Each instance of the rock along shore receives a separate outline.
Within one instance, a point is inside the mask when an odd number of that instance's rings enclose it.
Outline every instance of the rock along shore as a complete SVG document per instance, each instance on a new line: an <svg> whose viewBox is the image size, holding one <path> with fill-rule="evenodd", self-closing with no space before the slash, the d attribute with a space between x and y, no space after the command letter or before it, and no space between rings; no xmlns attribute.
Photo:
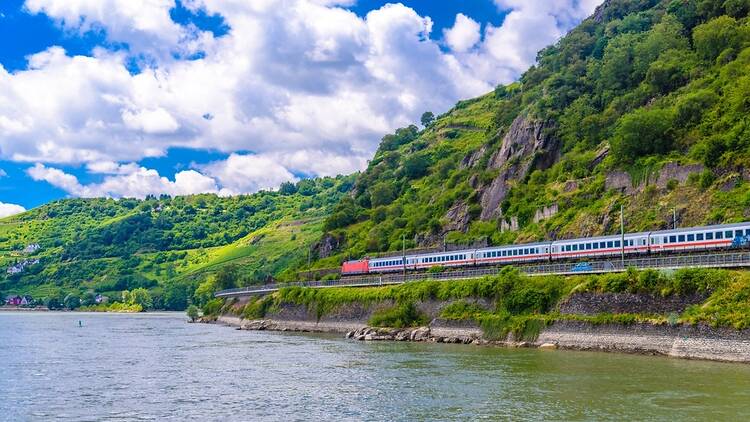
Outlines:
<svg viewBox="0 0 750 422"><path fill-rule="evenodd" d="M614 324L596 324L572 320L557 321L543 328L533 341L514 339L512 334L501 340L486 338L480 326L473 321L444 320L439 317L441 310L450 303L435 301L426 301L415 304L420 312L432 319L428 326L402 329L369 327L368 322L374 311L394 305L389 302L366 305L354 303L342 306L327 315L318 317L314 311L303 306L283 304L266 318L258 320L246 320L234 315L221 315L216 322L245 330L264 330L286 332L305 332L338 333L352 340L367 341L406 341L523 347L601 351L658 355L680 358L750 363L750 330L740 331L728 328L714 328L703 325L680 325L637 323L628 325ZM581 294L573 296L559 306L561 314L594 315L601 312L630 313L647 311L656 313L679 312L691 304L701 302L703 297L688 297L659 300L653 297L624 294L610 294L598 295ZM490 310L494 304L478 298L474 303Z"/></svg>
<svg viewBox="0 0 750 422"><path fill-rule="evenodd" d="M435 320L428 326L402 329L369 327L359 322L321 322L266 319L260 320L245 320L232 316L220 316L216 322L245 330L256 330L261 331L337 333L355 341L404 341L501 346L508 347L533 347L543 349L558 349L600 351L657 355L679 358L732 362L750 363L750 332L727 329L716 329L705 326L677 326L644 324L620 325L613 324L595 325L583 322L567 321L557 322L544 329L535 341L515 341L510 337L504 340L489 340L482 338L482 329L472 323Z"/></svg>

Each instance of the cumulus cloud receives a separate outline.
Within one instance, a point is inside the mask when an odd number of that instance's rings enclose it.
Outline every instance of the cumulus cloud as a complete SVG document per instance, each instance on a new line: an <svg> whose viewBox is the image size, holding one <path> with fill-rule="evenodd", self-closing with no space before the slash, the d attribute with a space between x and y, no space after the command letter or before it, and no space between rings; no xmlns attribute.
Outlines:
<svg viewBox="0 0 750 422"><path fill-rule="evenodd" d="M162 176L155 170L132 165L123 166L113 175L106 176L101 183L81 184L76 176L67 173L57 168L48 167L38 162L34 167L27 170L28 175L35 181L44 181L63 190L73 196L80 197L122 197L143 198L149 195L158 195L164 193L172 195L187 195L201 193L218 193L219 190L214 179L206 176L194 170L188 170L177 173L174 182Z"/></svg>
<svg viewBox="0 0 750 422"><path fill-rule="evenodd" d="M7 217L25 212L26 210L25 208L19 205L12 204L0 202L0 218Z"/></svg>
<svg viewBox="0 0 750 422"><path fill-rule="evenodd" d="M444 30L444 36L447 43L453 51L460 52L464 52L470 49L480 41L481 37L481 25L477 22L463 14L458 13L453 28Z"/></svg>
<svg viewBox="0 0 750 422"><path fill-rule="evenodd" d="M7 173L2 169L0 169L0 178L7 177Z"/></svg>
<svg viewBox="0 0 750 422"><path fill-rule="evenodd" d="M459 99L486 93L497 84L511 82L534 61L537 50L554 41L593 10L601 0L495 0L499 9L509 12L501 26L487 25L483 34L479 23L459 13L453 26L443 33L444 40L432 40L432 21L401 4L389 4L360 17L340 6L352 5L353 0L295 0L281 1L183 0L184 7L222 16L230 30L221 38L192 26L172 22L169 12L175 0L26 0L25 7L31 13L46 14L68 31L103 31L110 42L128 44L128 51L97 48L91 56L73 56L56 46L28 57L29 68L11 73L0 67L0 158L37 164L28 173L79 196L113 195L138 196L148 193L194 192L178 180L171 181L134 163L146 157L162 156L173 147L218 150L231 155L225 161L204 165L197 174L184 173L204 191L246 192L275 186L298 175L332 175L362 169L385 133L416 121L424 110L445 111ZM85 164L90 172L106 175L103 183L81 186L77 179L48 165ZM128 71L132 58L148 58L138 73Z"/></svg>

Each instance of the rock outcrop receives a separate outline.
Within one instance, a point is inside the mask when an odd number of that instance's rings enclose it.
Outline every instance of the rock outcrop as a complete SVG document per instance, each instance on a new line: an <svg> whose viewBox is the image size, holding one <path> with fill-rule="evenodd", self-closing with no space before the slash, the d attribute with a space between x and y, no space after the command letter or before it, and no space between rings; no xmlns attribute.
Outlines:
<svg viewBox="0 0 750 422"><path fill-rule="evenodd" d="M469 207L463 202L456 202L447 212L445 218L448 223L442 228L446 231L458 231L465 232L468 228L472 217L469 214Z"/></svg>
<svg viewBox="0 0 750 422"><path fill-rule="evenodd" d="M621 171L614 171L607 174L605 184L607 190L612 189L619 190L627 194L633 194L643 191L647 185L654 185L658 188L665 189L670 181L674 180L681 184L686 182L691 174L697 174L702 173L706 168L700 164L683 165L676 163L666 163L659 171L652 174L636 185L633 184L632 177L627 172Z"/></svg>
<svg viewBox="0 0 750 422"><path fill-rule="evenodd" d="M313 251L315 255L321 259L329 257L334 251L338 249L341 243L341 240L329 233L326 233L321 239L312 246Z"/></svg>
<svg viewBox="0 0 750 422"><path fill-rule="evenodd" d="M534 222L537 223L544 220L550 218L558 213L559 209L557 203L544 207L536 211L534 218Z"/></svg>
<svg viewBox="0 0 750 422"><path fill-rule="evenodd" d="M522 181L533 169L547 169L559 159L560 153L560 140L550 134L555 126L550 122L532 120L524 116L520 116L515 119L503 140L501 147L489 160L488 168L501 170L498 176L482 191L481 202L482 211L480 217L483 221L501 217L500 205L507 195L513 181Z"/></svg>

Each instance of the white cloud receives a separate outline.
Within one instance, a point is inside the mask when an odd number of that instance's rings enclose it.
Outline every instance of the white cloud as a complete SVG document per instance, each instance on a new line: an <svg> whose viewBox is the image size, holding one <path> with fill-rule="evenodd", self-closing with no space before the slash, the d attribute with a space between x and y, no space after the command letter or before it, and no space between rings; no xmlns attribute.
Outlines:
<svg viewBox="0 0 750 422"><path fill-rule="evenodd" d="M7 217L25 212L26 210L25 208L19 205L11 204L0 202L0 218Z"/></svg>
<svg viewBox="0 0 750 422"><path fill-rule="evenodd" d="M63 190L73 196L80 197L124 197L143 198L148 195L158 195L164 193L172 195L187 195L201 193L218 193L219 190L214 179L206 176L194 170L181 171L175 175L175 180L171 181L165 177L160 176L156 170L130 165L122 166L117 170L115 175L106 176L101 183L81 184L75 176L64 172L60 169L48 167L38 162L34 167L29 168L27 172L31 178L37 181L44 181Z"/></svg>
<svg viewBox="0 0 750 422"><path fill-rule="evenodd" d="M458 13L453 28L444 30L444 37L447 43L453 51L460 52L464 52L470 49L480 41L481 37L481 25L469 17L461 13Z"/></svg>
<svg viewBox="0 0 750 422"><path fill-rule="evenodd" d="M274 159L264 156L232 154L226 160L215 162L200 167L201 170L219 182L222 187L220 194L225 195L232 195L255 192L262 189L276 189L282 182L296 180L296 177Z"/></svg>
<svg viewBox="0 0 750 422"><path fill-rule="evenodd" d="M385 133L416 121L424 110L445 111L459 99L486 93L498 83L511 82L534 61L537 50L554 41L594 9L601 0L495 0L499 8L510 12L501 26L487 25L482 38L479 23L459 14L453 27L444 32L445 41L431 41L432 21L401 4L388 4L362 18L338 6L352 4L354 0L183 0L185 7L223 16L231 30L220 38L191 26L178 25L168 16L175 0L26 0L27 11L48 15L69 31L104 31L110 42L129 44L129 53L98 48L91 57L71 56L57 46L30 56L28 69L10 73L0 66L0 158L40 164L29 170L43 180L53 180L73 195L138 195L160 189L167 193L182 191L177 180L171 181L135 164L121 165L164 154L172 147L218 150L232 155L225 162L209 164L202 171L216 182L215 190L245 192L274 186L297 175L333 175L363 168ZM45 164L82 164L91 172L106 175L103 183L84 187ZM127 63L133 56L142 58L146 65L139 74L130 74ZM215 188L203 178L200 188L210 192ZM246 161L266 171L241 168ZM185 56L202 51L201 59L187 60ZM239 151L253 151L253 155L231 154ZM452 50L442 51L439 44L446 43Z"/></svg>
<svg viewBox="0 0 750 422"><path fill-rule="evenodd" d="M7 177L7 173L2 169L0 169L0 178Z"/></svg>

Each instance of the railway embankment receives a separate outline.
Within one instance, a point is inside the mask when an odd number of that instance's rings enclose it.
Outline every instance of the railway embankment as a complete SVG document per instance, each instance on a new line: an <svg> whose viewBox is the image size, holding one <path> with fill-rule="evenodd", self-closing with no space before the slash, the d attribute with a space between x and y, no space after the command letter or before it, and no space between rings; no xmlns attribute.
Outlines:
<svg viewBox="0 0 750 422"><path fill-rule="evenodd" d="M289 288L265 297L228 300L215 320L240 329L339 333L353 340L370 341L422 341L426 342L569 349L649 354L694 359L750 363L749 303L750 275L746 272L711 270L684 270L669 275L652 271L577 277L527 277L510 270L493 278L448 282L425 281L396 286L355 289L338 288L326 289Z"/></svg>

